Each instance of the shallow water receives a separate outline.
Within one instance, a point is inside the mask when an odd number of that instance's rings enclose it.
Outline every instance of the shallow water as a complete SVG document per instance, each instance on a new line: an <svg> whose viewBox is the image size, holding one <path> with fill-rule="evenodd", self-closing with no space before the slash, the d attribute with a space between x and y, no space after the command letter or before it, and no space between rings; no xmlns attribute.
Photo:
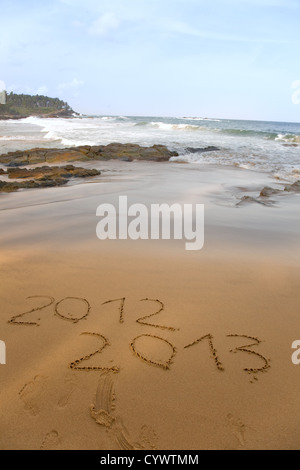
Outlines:
<svg viewBox="0 0 300 470"><path fill-rule="evenodd" d="M217 164L223 166L233 165L245 169L251 169L270 173L273 177L293 181L300 179L300 124L294 123L283 123L210 119L191 117L180 118L104 116L82 117L66 119L43 119L35 117L12 121L0 121L0 153L11 151L29 149L35 147L68 147L82 145L104 145L114 142L127 143L129 142L147 146L157 144L163 144L180 154L173 159L188 162L206 164ZM216 146L220 150L209 152L188 152L187 148L204 148L208 146Z"/></svg>
<svg viewBox="0 0 300 470"><path fill-rule="evenodd" d="M82 249L114 245L114 241L100 242L96 236L96 227L99 219L96 215L97 208L100 204L109 203L118 209L119 195L128 196L128 204L142 203L149 209L152 204L205 204L205 240L204 251L215 255L220 246L223 253L228 248L232 252L264 255L269 251L277 259L282 258L287 263L299 266L299 248L300 216L299 195L284 193L268 198L269 207L255 202L238 207L237 203L246 195L257 199L262 188L270 183L269 174L235 168L215 166L202 167L196 164L182 165L173 163L137 162L130 163L111 161L82 163L88 167L95 166L103 173L99 177L78 181L75 185L71 183L64 187L26 190L10 194L2 194L0 198L1 246L6 249L29 246L39 247L40 243L52 245L54 242L56 249L80 245ZM162 242L165 250L175 249L177 253L185 253L184 241ZM132 241L134 246L143 246L146 251L157 241ZM276 188L283 189L282 183L277 183Z"/></svg>

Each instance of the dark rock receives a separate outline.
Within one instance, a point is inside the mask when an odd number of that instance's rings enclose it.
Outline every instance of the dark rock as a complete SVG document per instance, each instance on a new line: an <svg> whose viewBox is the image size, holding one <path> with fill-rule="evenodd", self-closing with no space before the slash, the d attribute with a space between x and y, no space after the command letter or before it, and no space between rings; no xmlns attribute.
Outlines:
<svg viewBox="0 0 300 470"><path fill-rule="evenodd" d="M97 169L87 169L70 165L63 167L51 167L45 166L31 169L23 168L8 168L7 173L10 179L21 179L26 181L18 182L5 182L0 180L0 192L8 192L17 191L18 189L31 188L52 187L65 185L70 177L84 178L97 176L101 174Z"/></svg>
<svg viewBox="0 0 300 470"><path fill-rule="evenodd" d="M104 146L94 146L90 147L90 152L97 154L103 152Z"/></svg>
<svg viewBox="0 0 300 470"><path fill-rule="evenodd" d="M209 146L205 148L194 148L190 147L186 148L186 152L187 151L191 153L202 153L215 151L219 151L220 149L220 148L212 146Z"/></svg>
<svg viewBox="0 0 300 470"><path fill-rule="evenodd" d="M85 169L79 168L72 172L71 171L71 176L76 178L80 178L91 177L97 176L101 174L101 172L97 170L93 169Z"/></svg>
<svg viewBox="0 0 300 470"><path fill-rule="evenodd" d="M64 172L66 173L62 173L59 175L63 178L68 178L72 177L72 173L70 173Z"/></svg>
<svg viewBox="0 0 300 470"><path fill-rule="evenodd" d="M279 193L282 192L281 190L272 188L270 187L266 187L264 188L263 188L260 194L260 197L269 197L271 196Z"/></svg>
<svg viewBox="0 0 300 470"><path fill-rule="evenodd" d="M46 179L55 178L86 177L97 176L101 174L101 172L97 170L93 169L87 169L79 167L75 167L72 165L66 165L68 166L56 167L49 167L45 166L31 169L23 168L9 168L7 171L9 178L14 179L19 179L34 178L38 180L48 178Z"/></svg>
<svg viewBox="0 0 300 470"><path fill-rule="evenodd" d="M253 197L249 196L245 196L236 204L236 208L237 207L251 203L257 203L265 206L268 205L268 204Z"/></svg>
<svg viewBox="0 0 300 470"><path fill-rule="evenodd" d="M112 143L106 146L82 146L63 149L33 149L22 152L11 152L0 156L0 162L12 167L47 162L65 162L97 160L123 159L155 161L167 161L174 156L178 156L178 152L173 152L163 145L154 145L151 147L143 147L136 144L128 144Z"/></svg>
<svg viewBox="0 0 300 470"><path fill-rule="evenodd" d="M22 182L23 183L15 182L12 183L8 182L0 181L0 192L13 192L19 190L17 189L29 188L27 189L34 188L35 188L39 186L34 180L28 180L30 181Z"/></svg>
<svg viewBox="0 0 300 470"><path fill-rule="evenodd" d="M0 192L8 192L6 193L14 192L20 189L30 189L46 187L52 187L65 185L68 181L69 180L61 178L57 178L55 179L46 179L42 181L29 180L24 182L12 182L14 183L8 182L0 181Z"/></svg>
<svg viewBox="0 0 300 470"><path fill-rule="evenodd" d="M80 152L80 150L60 149L47 149L45 153L45 148L44 150L44 154L40 153L40 161L36 161L33 163L39 163L44 161L47 162L55 162L76 161L84 160L86 159L83 153ZM29 162L32 163L32 157L30 152L29 157ZM33 155L34 159L35 155Z"/></svg>
<svg viewBox="0 0 300 470"><path fill-rule="evenodd" d="M300 192L300 181L298 181L290 185L287 185L284 190L284 191L289 192Z"/></svg>
<svg viewBox="0 0 300 470"><path fill-rule="evenodd" d="M19 162L11 162L7 164L7 167L17 167L22 166L27 164L27 160L26 163L24 160L23 162L21 161Z"/></svg>
<svg viewBox="0 0 300 470"><path fill-rule="evenodd" d="M37 187L54 187L61 186L67 184L68 180L64 178L56 178L54 179L46 179L43 181L39 181L39 186Z"/></svg>

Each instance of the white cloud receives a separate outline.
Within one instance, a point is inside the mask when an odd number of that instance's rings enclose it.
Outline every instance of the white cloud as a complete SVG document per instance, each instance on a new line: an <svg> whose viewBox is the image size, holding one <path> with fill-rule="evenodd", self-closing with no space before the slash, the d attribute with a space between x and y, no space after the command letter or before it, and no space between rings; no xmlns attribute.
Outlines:
<svg viewBox="0 0 300 470"><path fill-rule="evenodd" d="M47 95L48 91L48 90L47 86L42 86L37 89L36 94L41 95Z"/></svg>
<svg viewBox="0 0 300 470"><path fill-rule="evenodd" d="M199 30L182 21L173 21L166 18L163 22L165 30L172 34L179 34L192 36L201 38L221 41L238 42L252 43L283 44L289 44L289 40L257 37L251 36L252 37L224 33L220 32L201 30Z"/></svg>
<svg viewBox="0 0 300 470"><path fill-rule="evenodd" d="M61 91L69 89L76 89L84 85L84 82L75 78L72 81L64 83L61 83L56 87Z"/></svg>
<svg viewBox="0 0 300 470"><path fill-rule="evenodd" d="M41 95L47 95L48 91L48 87L44 85L37 88L33 88L27 85L23 85L12 83L14 84L10 84L7 88L8 93L12 92L18 94ZM0 82L0 91L1 89L1 80Z"/></svg>
<svg viewBox="0 0 300 470"><path fill-rule="evenodd" d="M118 29L120 25L120 21L119 20L114 13L108 12L101 16L96 20L92 23L88 31L91 35L102 36L104 36L110 32Z"/></svg>
<svg viewBox="0 0 300 470"><path fill-rule="evenodd" d="M0 91L6 90L6 86L4 81L0 80Z"/></svg>

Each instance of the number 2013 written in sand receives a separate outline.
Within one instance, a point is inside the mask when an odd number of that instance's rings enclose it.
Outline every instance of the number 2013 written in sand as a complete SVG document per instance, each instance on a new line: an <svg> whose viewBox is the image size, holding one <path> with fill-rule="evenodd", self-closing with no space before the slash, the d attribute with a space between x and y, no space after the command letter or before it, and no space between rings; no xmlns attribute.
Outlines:
<svg viewBox="0 0 300 470"><path fill-rule="evenodd" d="M84 298L74 297L67 297L58 301L50 296L32 296L27 299L45 299L44 304L19 314L12 316L8 323L21 326L40 326L40 318L36 321L30 320L31 314L52 307L55 315L61 319L75 324L87 318L91 313L91 306L88 300ZM139 335L132 340L130 344L131 351L137 358L151 366L155 366L166 370L170 369L178 350L171 341L160 336L148 333ZM243 370L249 374L253 374L253 378L257 381L257 374L268 371L270 367L270 359L266 359L263 355L251 348L261 345L261 340L253 336L237 334L228 334L228 338L242 339L244 344L229 351L233 353L243 353L251 356L261 363L261 367L244 368ZM84 332L80 335L85 335L97 339L100 343L97 350L92 351L81 357L72 361L69 365L70 369L81 371L110 371L116 373L120 371L119 366L113 366L109 367L88 365L88 361L95 356L102 353L102 351L110 345L109 341L104 335L99 332ZM169 326L153 323L153 318L161 314L165 309L164 303L158 299L151 299L147 298L140 301L153 304L155 312L139 318L135 321L143 327L153 328L163 330L174 333L180 329ZM196 350L197 346L201 343L206 342L208 350L215 366L218 371L224 371L225 369L216 349L213 334L207 333L183 347L183 352L192 348ZM159 343L168 348L170 352L167 360L161 361L149 358L149 353L143 353L142 348L143 340L147 339L153 342L153 348L157 347ZM123 324L125 320L125 311L126 297L116 299L112 299L105 302L101 305L115 304L118 310L119 323ZM71 301L80 304L84 309L82 314L77 317L70 313L64 313L63 304ZM29 319L25 319L29 315Z"/></svg>

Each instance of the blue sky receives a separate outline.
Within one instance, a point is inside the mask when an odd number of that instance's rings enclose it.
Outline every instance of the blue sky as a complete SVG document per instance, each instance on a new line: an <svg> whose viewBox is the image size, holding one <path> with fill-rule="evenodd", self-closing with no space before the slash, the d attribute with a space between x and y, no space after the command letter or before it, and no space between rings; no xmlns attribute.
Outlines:
<svg viewBox="0 0 300 470"><path fill-rule="evenodd" d="M0 43L0 83L5 82L7 89L19 93L46 94L66 100L75 110L84 113L167 116L195 116L300 122L300 104L295 96L300 88L300 47L300 0L161 0L0 0L1 14Z"/></svg>

